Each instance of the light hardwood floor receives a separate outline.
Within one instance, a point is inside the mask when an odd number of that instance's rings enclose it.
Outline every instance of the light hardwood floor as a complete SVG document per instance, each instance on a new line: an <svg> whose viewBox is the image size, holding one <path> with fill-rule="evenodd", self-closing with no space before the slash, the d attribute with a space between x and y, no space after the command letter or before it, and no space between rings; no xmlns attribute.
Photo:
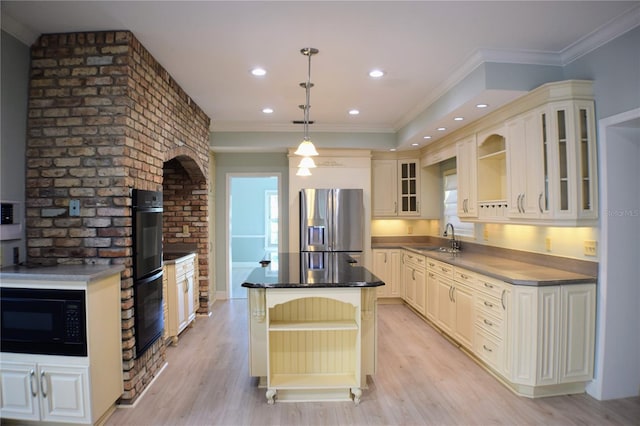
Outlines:
<svg viewBox="0 0 640 426"><path fill-rule="evenodd" d="M273 405L267 405L264 392L248 374L248 350L246 298L214 303L212 317L198 317L194 327L181 335L178 346L167 348L168 366L133 408L120 408L107 420L107 425L490 425L640 425L640 397L603 402L598 401L585 394L532 400L513 394L404 305L379 305L378 327L379 343L378 371L364 392L359 406L346 402L316 403L297 403L277 402Z"/></svg>

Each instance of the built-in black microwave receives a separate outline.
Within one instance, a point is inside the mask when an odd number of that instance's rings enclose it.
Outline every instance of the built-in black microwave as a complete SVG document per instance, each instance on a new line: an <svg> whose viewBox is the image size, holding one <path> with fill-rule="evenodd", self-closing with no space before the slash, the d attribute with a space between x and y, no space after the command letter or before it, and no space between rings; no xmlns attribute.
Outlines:
<svg viewBox="0 0 640 426"><path fill-rule="evenodd" d="M0 289L1 320L0 324L1 352L74 356L87 356L86 307L85 290L16 288L4 287Z"/></svg>

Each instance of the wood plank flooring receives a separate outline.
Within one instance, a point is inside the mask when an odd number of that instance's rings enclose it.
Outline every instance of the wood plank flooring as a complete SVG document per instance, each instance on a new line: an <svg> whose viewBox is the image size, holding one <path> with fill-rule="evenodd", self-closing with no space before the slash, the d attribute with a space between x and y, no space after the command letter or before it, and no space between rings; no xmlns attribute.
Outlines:
<svg viewBox="0 0 640 426"><path fill-rule="evenodd" d="M198 317L195 326L181 335L178 346L167 348L168 366L133 408L119 408L107 421L107 425L518 425L640 425L640 397L601 402L585 394L580 395L532 399L516 396L486 372L404 305L379 305L378 336L378 371L364 392L359 407L350 402L308 403L276 402L273 406L266 403L265 390L257 388L257 381L248 375L247 299L235 299L215 303L211 317Z"/></svg>

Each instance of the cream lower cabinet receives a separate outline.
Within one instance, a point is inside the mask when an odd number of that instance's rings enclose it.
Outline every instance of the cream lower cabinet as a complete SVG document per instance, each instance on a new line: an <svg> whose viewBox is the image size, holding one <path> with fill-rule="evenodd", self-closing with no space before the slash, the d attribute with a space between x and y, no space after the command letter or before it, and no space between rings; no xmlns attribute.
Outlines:
<svg viewBox="0 0 640 426"><path fill-rule="evenodd" d="M90 409L88 397L89 393L89 367L49 364L45 363L3 362L0 368L0 377L2 400L2 417L17 418L24 420L76 423L88 420Z"/></svg>
<svg viewBox="0 0 640 426"><path fill-rule="evenodd" d="M583 392L586 383L593 378L595 330L596 292L595 284L578 284L574 285L539 287L512 286L512 302L513 308L509 341L511 356L511 373L510 380L515 391L520 394L533 397Z"/></svg>
<svg viewBox="0 0 640 426"><path fill-rule="evenodd" d="M401 262L402 250L398 249L373 249L373 273L381 279L386 284L377 288L377 298L398 298L402 297L402 293L401 289L402 279Z"/></svg>
<svg viewBox="0 0 640 426"><path fill-rule="evenodd" d="M467 349L471 349L473 342L473 329L474 295L473 290L470 286L474 276L471 272L455 269L446 263L431 259L427 259L427 318L433 321L446 333Z"/></svg>
<svg viewBox="0 0 640 426"><path fill-rule="evenodd" d="M2 352L0 359L0 423L5 424L7 419L17 420L19 425L25 422L44 422L68 424L101 424L115 409L115 404L123 391L121 319L121 299L120 270L111 275L88 281L63 281L38 278L32 282L19 279L2 278L2 287L39 288L57 288L85 291L87 343L88 356L65 356Z"/></svg>
<svg viewBox="0 0 640 426"><path fill-rule="evenodd" d="M593 379L595 335L596 283L543 286L514 285L433 259L428 257L426 283L426 317L452 339L471 351L486 367L495 373L517 394L529 397L549 396L584 392L586 383Z"/></svg>
<svg viewBox="0 0 640 426"><path fill-rule="evenodd" d="M405 251L403 255L403 282L405 289L405 298L406 302L423 315L426 315L426 284L425 257L414 253Z"/></svg>
<svg viewBox="0 0 640 426"><path fill-rule="evenodd" d="M164 266L164 272L167 281L166 288L167 292L166 297L166 301L165 336L171 338L173 346L178 344L178 335L188 326L192 325L195 321L196 313L198 292L196 286L196 254L190 254L177 259L173 262L166 262Z"/></svg>

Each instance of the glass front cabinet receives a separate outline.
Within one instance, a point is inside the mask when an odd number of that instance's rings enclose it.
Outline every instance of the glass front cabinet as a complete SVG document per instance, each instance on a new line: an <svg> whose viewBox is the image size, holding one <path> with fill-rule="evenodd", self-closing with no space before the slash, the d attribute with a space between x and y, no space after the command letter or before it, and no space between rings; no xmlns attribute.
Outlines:
<svg viewBox="0 0 640 426"><path fill-rule="evenodd" d="M568 225L597 218L597 190L594 106L592 101L582 100L568 100L548 103L541 107L515 117L507 122L507 156L509 205L508 216L514 222L543 221L560 225Z"/></svg>
<svg viewBox="0 0 640 426"><path fill-rule="evenodd" d="M592 101L569 101L549 104L540 117L543 141L545 190L543 203L549 208L551 220L565 220L595 219L597 215L596 188L597 182L596 174L594 109Z"/></svg>

